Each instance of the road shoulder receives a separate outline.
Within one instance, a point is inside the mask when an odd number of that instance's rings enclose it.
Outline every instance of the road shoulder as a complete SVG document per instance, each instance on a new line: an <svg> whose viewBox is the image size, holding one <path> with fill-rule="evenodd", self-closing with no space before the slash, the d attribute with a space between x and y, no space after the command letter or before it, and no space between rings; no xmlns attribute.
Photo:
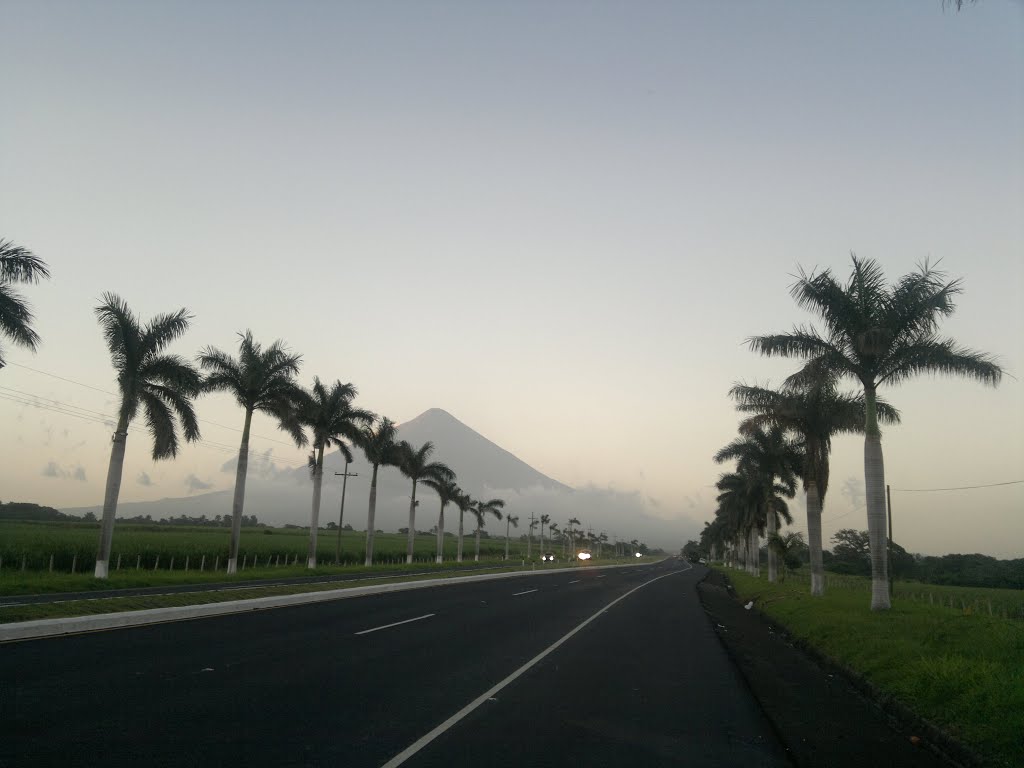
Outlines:
<svg viewBox="0 0 1024 768"><path fill-rule="evenodd" d="M697 588L702 603L723 645L792 755L794 761L799 767L858 768L865 765L898 765L902 768L929 768L965 764L954 760L929 741L922 739L916 747L909 734L896 719L866 697L841 671L813 658L796 644L784 630L755 610L747 610L732 594L726 578L716 571L711 571Z"/></svg>

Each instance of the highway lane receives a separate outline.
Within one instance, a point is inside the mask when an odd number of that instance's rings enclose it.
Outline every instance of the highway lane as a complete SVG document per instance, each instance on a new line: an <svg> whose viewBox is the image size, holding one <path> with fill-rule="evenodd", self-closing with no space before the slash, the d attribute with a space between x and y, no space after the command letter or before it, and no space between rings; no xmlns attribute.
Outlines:
<svg viewBox="0 0 1024 768"><path fill-rule="evenodd" d="M520 718L557 721L578 706L582 690L594 707L604 701L605 712L586 721L619 720L616 739L623 744L656 740L665 754L689 745L693 754L741 755L755 765L776 765L782 753L714 636L692 588L698 574L672 561L655 566L532 576L399 593L247 614L0 646L0 765L50 765L74 755L80 763L175 765L243 764L381 766L505 677L511 675L614 600L657 576L666 576L619 601L501 692L494 708L481 707L414 756L411 765L487 765L523 737L519 731L503 733L512 700ZM537 731L536 746L544 751L516 764L545 765L556 744L576 744L553 726L552 732ZM628 689L640 678L650 695L631 696ZM473 744L472 733L487 732L489 740ZM679 764L693 765L692 754L679 754ZM601 743L601 727L590 736Z"/></svg>

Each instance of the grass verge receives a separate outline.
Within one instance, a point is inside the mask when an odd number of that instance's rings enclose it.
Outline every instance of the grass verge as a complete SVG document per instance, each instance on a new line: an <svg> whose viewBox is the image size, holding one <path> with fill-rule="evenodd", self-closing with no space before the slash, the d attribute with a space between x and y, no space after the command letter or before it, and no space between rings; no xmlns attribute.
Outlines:
<svg viewBox="0 0 1024 768"><path fill-rule="evenodd" d="M734 569L722 569L743 601L753 600L757 608L783 625L788 631L840 665L865 679L868 683L985 756L994 766L1024 766L1024 624L1016 620L960 613L935 605L897 599L888 612L872 613L867 590L830 589L824 597L812 598L806 586L796 579L776 585Z"/></svg>

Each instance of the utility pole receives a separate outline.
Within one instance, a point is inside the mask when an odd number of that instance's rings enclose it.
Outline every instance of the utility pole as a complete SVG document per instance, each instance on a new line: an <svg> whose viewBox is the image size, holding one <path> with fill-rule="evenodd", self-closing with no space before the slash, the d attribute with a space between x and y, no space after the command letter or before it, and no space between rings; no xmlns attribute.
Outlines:
<svg viewBox="0 0 1024 768"><path fill-rule="evenodd" d="M893 535L892 526L892 510L890 485L886 484L888 523L887 569L889 578L889 592L891 601L894 591L894 582L892 552Z"/></svg>
<svg viewBox="0 0 1024 768"><path fill-rule="evenodd" d="M535 515L531 509L530 522L528 532L528 546L527 559L532 561L532 531L535 525L534 520Z"/></svg>
<svg viewBox="0 0 1024 768"><path fill-rule="evenodd" d="M343 519L347 481L347 477L358 477L357 473L348 473L349 461L346 459L344 473L333 473L337 476L343 476L343 486L341 498L338 527L335 562L340 565L340 557Z"/></svg>

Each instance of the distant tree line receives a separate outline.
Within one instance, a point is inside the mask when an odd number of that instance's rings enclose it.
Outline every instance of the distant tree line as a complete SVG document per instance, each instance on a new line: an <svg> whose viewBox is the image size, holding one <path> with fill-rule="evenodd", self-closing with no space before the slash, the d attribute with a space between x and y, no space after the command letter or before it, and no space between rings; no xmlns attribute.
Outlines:
<svg viewBox="0 0 1024 768"><path fill-rule="evenodd" d="M0 520L33 521L86 522L96 522L98 517L92 512L86 512L81 516L69 515L51 507L25 502L0 503ZM151 524L177 526L208 527L230 527L232 522L231 515L217 515L212 518L206 516L192 517L183 514L177 517L162 518L154 520L151 515L118 518L120 522L131 524ZM254 515L243 515L241 525L248 527L267 527Z"/></svg>

